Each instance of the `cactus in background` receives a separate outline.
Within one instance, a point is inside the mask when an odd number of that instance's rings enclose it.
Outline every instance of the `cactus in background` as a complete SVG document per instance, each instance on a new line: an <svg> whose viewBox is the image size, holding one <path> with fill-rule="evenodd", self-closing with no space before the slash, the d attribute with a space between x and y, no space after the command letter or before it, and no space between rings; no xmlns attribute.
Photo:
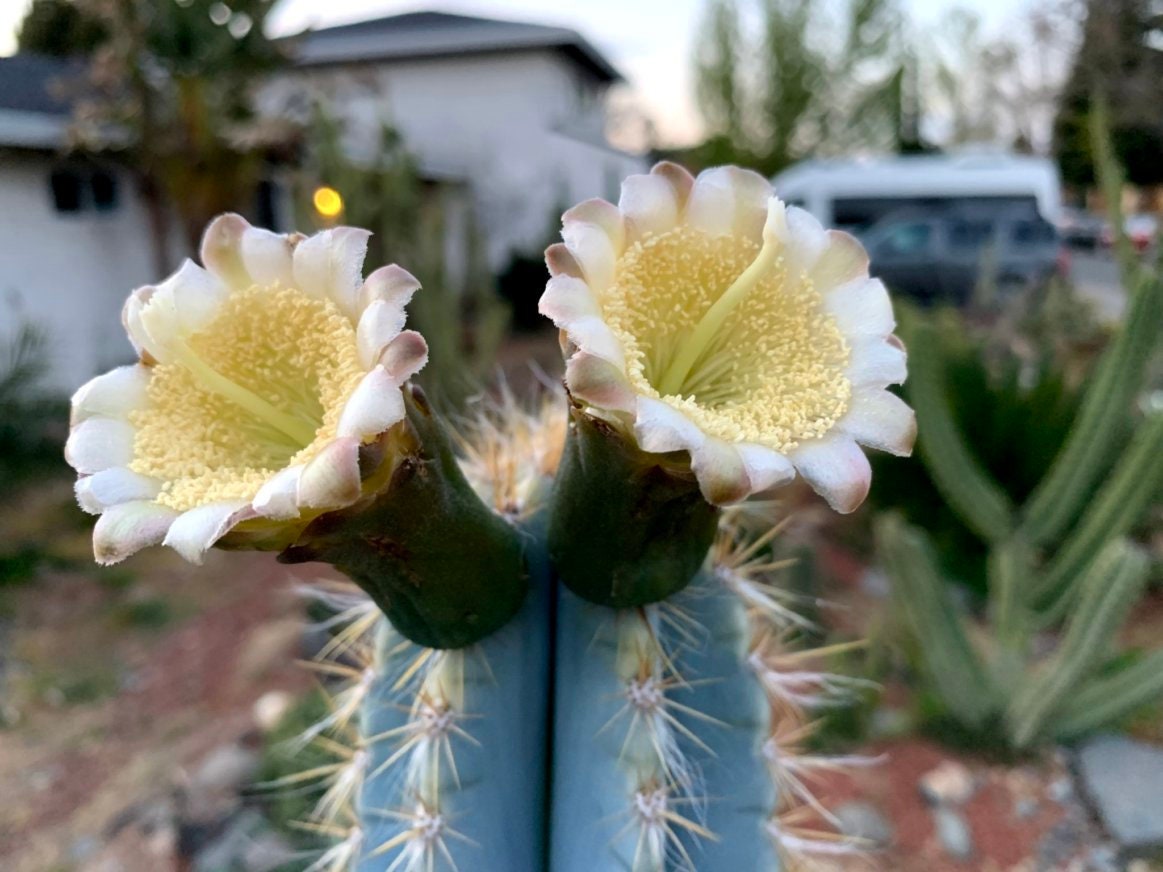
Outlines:
<svg viewBox="0 0 1163 872"><path fill-rule="evenodd" d="M878 524L879 552L894 583L900 619L929 685L955 720L974 731L999 730L1002 743L1021 749L1039 741L1065 739L1101 727L1159 696L1163 684L1147 664L1159 664L1159 655L1108 669L1112 636L1147 581L1146 558L1123 538L1158 498L1163 484L1163 414L1149 413L1117 457L1163 318L1163 276L1139 275L1125 323L1099 361L1075 421L1054 464L1025 506L1015 506L972 456L969 434L960 433L947 403L939 333L920 315L908 318L903 332L915 365L907 392L920 421L919 453L940 492L965 522L990 544L987 651L975 646L942 578L924 532L890 517ZM1034 634L1066 618L1058 648L1048 658L1034 658Z"/></svg>
<svg viewBox="0 0 1163 872"><path fill-rule="evenodd" d="M853 511L869 491L870 469L862 445L907 455L916 430L912 411L886 387L904 381L905 360L887 295L857 241L780 202L762 177L732 167L695 177L662 163L651 174L627 179L618 205L589 200L564 215L563 243L546 252L552 275L540 307L563 330L567 396L526 413L508 395L454 438L411 379L428 358L424 337L402 328L417 281L395 265L361 278L367 233L340 227L309 237L272 235L230 215L213 222L202 245L203 268L188 262L173 278L130 295L124 319L141 359L78 390L67 456L79 472L77 499L99 517L93 539L98 560L113 563L146 546L165 543L197 563L210 547L268 549L286 563L327 562L355 587L319 590L337 609L337 632L313 668L335 679L329 715L302 736L336 758L282 783L318 787L320 797L306 826L333 840L308 869L389 872L572 870L781 869L789 855L853 850L802 819L804 806L830 822L808 787L813 774L844 763L801 753L812 709L842 701L859 685L816 668L828 651L797 651L791 643L806 624L779 595L771 543L780 530L756 503L737 505L801 476L838 511ZM555 688L552 743L548 740L551 683Z"/></svg>

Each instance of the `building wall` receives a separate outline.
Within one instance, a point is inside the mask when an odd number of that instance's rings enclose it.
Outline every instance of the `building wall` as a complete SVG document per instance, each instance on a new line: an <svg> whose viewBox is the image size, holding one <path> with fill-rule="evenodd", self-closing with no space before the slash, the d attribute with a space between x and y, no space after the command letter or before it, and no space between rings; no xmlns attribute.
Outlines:
<svg viewBox="0 0 1163 872"><path fill-rule="evenodd" d="M643 168L642 160L613 150L604 142L604 91L567 59L552 50L301 69L282 74L266 86L259 100L265 113L310 117L312 105L319 99L340 110L349 131L347 147L354 157L368 157L383 122L395 126L428 175L467 179L473 187L478 226L486 229L490 264L501 269L514 251L536 251L556 229L562 207L592 196L616 196L618 179Z"/></svg>
<svg viewBox="0 0 1163 872"><path fill-rule="evenodd" d="M70 392L89 378L112 365L131 361L134 355L120 324L120 308L131 289L153 280L145 217L126 174L117 172L117 207L105 213L88 207L72 214L55 211L48 177L56 163L50 154L29 152L1 152L0 157L0 337L27 321L35 322L49 332L52 367L48 379L53 388Z"/></svg>

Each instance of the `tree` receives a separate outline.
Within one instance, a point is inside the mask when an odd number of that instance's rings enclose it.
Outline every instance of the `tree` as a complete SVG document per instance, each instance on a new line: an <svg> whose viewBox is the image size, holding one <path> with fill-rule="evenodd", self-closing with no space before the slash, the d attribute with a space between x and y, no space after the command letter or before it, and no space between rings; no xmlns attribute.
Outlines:
<svg viewBox="0 0 1163 872"><path fill-rule="evenodd" d="M1158 106L1158 83L1163 73L1163 53L1156 48L1159 20L1151 0L1089 0L1082 37L1054 126L1054 148L1065 182L1084 187L1095 182L1095 170L1087 127L1093 95L1100 91L1109 103L1114 148L1130 182L1141 185L1163 184L1163 119Z"/></svg>
<svg viewBox="0 0 1163 872"><path fill-rule="evenodd" d="M33 0L18 28L16 36L18 50L58 57L79 57L89 55L108 37L107 30L101 20L81 11L75 3L68 0Z"/></svg>
<svg viewBox="0 0 1163 872"><path fill-rule="evenodd" d="M834 19L832 6L819 0L761 0L743 10L732 0L709 0L695 61L698 102L710 136L691 156L698 163L734 161L771 175L808 153L837 153L858 144L896 148L900 141L902 85L905 77L901 18L895 0L845 0ZM743 20L758 19L758 28L743 27ZM759 35L748 40L743 34L753 32Z"/></svg>

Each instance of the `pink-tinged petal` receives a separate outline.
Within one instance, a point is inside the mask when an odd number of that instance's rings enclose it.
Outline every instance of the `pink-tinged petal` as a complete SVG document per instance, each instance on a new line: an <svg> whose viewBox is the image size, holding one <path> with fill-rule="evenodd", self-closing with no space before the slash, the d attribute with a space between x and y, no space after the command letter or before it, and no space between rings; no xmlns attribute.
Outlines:
<svg viewBox="0 0 1163 872"><path fill-rule="evenodd" d="M601 308L596 296L587 283L581 279L565 275L561 275L550 278L539 301L539 312L553 322L556 326L568 328L572 322L581 318L601 315Z"/></svg>
<svg viewBox="0 0 1163 872"><path fill-rule="evenodd" d="M422 369L428 361L428 346L422 335L414 331L405 330L393 339L381 354L379 361L394 383L402 384Z"/></svg>
<svg viewBox="0 0 1163 872"><path fill-rule="evenodd" d="M579 351L569 358L566 365L565 382L571 394L578 399L604 409L631 412L635 410L637 396L621 369L598 357Z"/></svg>
<svg viewBox="0 0 1163 872"><path fill-rule="evenodd" d="M115 505L128 502L153 500L161 491L162 483L158 479L138 474L124 467L112 467L97 473L79 478L75 485L75 492L78 504L82 510L92 514L98 514Z"/></svg>
<svg viewBox="0 0 1163 872"><path fill-rule="evenodd" d="M625 368L625 359L624 350L620 342L600 315L577 318L564 327L569 339L574 346L603 359L620 368Z"/></svg>
<svg viewBox="0 0 1163 872"><path fill-rule="evenodd" d="M297 499L300 506L326 509L349 505L360 497L362 484L359 467L359 451L360 441L356 436L334 440L306 465L300 477Z"/></svg>
<svg viewBox="0 0 1163 872"><path fill-rule="evenodd" d="M251 503L252 508L261 516L275 520L290 520L299 516L298 494L300 482L304 469L304 465L296 465L282 469L269 479L258 491Z"/></svg>
<svg viewBox="0 0 1163 872"><path fill-rule="evenodd" d="M631 175L622 184L618 207L625 218L628 243L651 234L659 234L674 228L678 222L679 205L676 193L668 180L660 174Z"/></svg>
<svg viewBox="0 0 1163 872"><path fill-rule="evenodd" d="M152 355L147 351L146 346L152 343L141 321L141 314L145 306L156 290L153 286L143 286L132 291L123 306L121 317L123 326L135 351L142 360L153 359Z"/></svg>
<svg viewBox="0 0 1163 872"><path fill-rule="evenodd" d="M678 164L667 161L661 161L652 167L651 174L665 178L672 188L680 210L685 209L696 179L683 167Z"/></svg>
<svg viewBox="0 0 1163 872"><path fill-rule="evenodd" d="M247 501L232 500L210 503L193 508L178 515L170 525L161 544L172 548L190 563L201 565L206 552L238 523L258 515Z"/></svg>
<svg viewBox="0 0 1163 872"><path fill-rule="evenodd" d="M891 384L903 384L907 374L907 356L903 346L892 335L886 339L876 336L860 336L850 340L849 362L845 373L854 388L883 388Z"/></svg>
<svg viewBox="0 0 1163 872"><path fill-rule="evenodd" d="M718 439L708 438L691 451L691 466L704 499L714 505L728 505L746 499L753 491L746 467L741 456L734 446Z"/></svg>
<svg viewBox="0 0 1163 872"><path fill-rule="evenodd" d="M206 229L201 242L201 260L205 267L229 287L245 287L251 284L250 276L243 261L241 250L241 241L244 234L252 227L246 220L237 214L227 213L215 218Z"/></svg>
<svg viewBox="0 0 1163 872"><path fill-rule="evenodd" d="M143 332L133 338L156 359L163 361L168 357L167 348L172 341L203 329L215 318L229 292L219 279L189 260L185 260L175 273L150 291L144 288L134 292L132 299L142 300L143 304L134 314L135 322Z"/></svg>
<svg viewBox="0 0 1163 872"><path fill-rule="evenodd" d="M83 421L71 430L65 446L65 459L79 474L94 474L113 467L126 466L133 460L134 429L128 422L111 418L93 417Z"/></svg>
<svg viewBox="0 0 1163 872"><path fill-rule="evenodd" d="M293 271L295 286L304 293L314 297L332 300L354 322L358 316L359 298L363 285L362 269L371 233L363 229L348 227L339 227L318 233L298 243L293 254Z"/></svg>
<svg viewBox="0 0 1163 872"><path fill-rule="evenodd" d="M736 233L759 241L767 217L768 201L772 194L771 185L759 174L736 167L718 167L701 172L694 183L686 209L686 223L693 228L715 236Z"/></svg>
<svg viewBox="0 0 1163 872"><path fill-rule="evenodd" d="M402 307L381 299L371 302L363 311L359 318L356 331L357 344L362 366L369 369L377 363L380 357L391 341L399 335L406 321L406 313Z"/></svg>
<svg viewBox="0 0 1163 872"><path fill-rule="evenodd" d="M788 275L797 278L803 273L810 273L827 247L828 238L824 229L818 220L805 210L797 207L787 207L782 225L783 259Z"/></svg>
<svg viewBox="0 0 1163 872"><path fill-rule="evenodd" d="M595 291L601 291L610 286L614 280L617 252L614 242L607 231L596 224L574 221L563 224L562 236L569 251L580 267L585 279Z"/></svg>
<svg viewBox="0 0 1163 872"><path fill-rule="evenodd" d="M95 559L99 564L108 565L117 563L146 547L161 544L178 513L173 510L149 501L134 501L112 506L99 517L94 527L93 542Z"/></svg>
<svg viewBox="0 0 1163 872"><path fill-rule="evenodd" d="M89 381L75 392L71 401L71 423L73 427L88 418L96 416L126 420L131 411L145 406L151 370L140 363L116 368Z"/></svg>
<svg viewBox="0 0 1163 872"><path fill-rule="evenodd" d="M376 269L366 278L360 293L361 305L365 307L378 300L384 301L397 307L402 311L414 295L421 287L419 280L406 270L395 264Z"/></svg>
<svg viewBox="0 0 1163 872"><path fill-rule="evenodd" d="M337 427L338 437L367 438L383 432L403 419L405 415L404 401L399 387L383 366L376 365L361 381L346 402Z"/></svg>
<svg viewBox="0 0 1163 872"><path fill-rule="evenodd" d="M597 198L584 201L566 211L562 217L563 229L574 223L589 224L599 227L609 238L616 255L620 255L625 246L625 232L624 219L618 208L605 200Z"/></svg>
<svg viewBox="0 0 1163 872"><path fill-rule="evenodd" d="M869 336L886 337L894 331L895 321L890 298L882 282L878 279L859 279L842 286L825 295L823 302L825 310L832 315L840 331L847 337Z"/></svg>
<svg viewBox="0 0 1163 872"><path fill-rule="evenodd" d="M844 284L860 279L868 279L869 259L866 251L858 240L846 232L835 230L828 230L826 247L810 271L810 277L817 291L824 294Z"/></svg>
<svg viewBox="0 0 1163 872"><path fill-rule="evenodd" d="M916 419L913 410L900 398L885 390L856 391L853 396L848 410L837 426L861 444L899 456L907 456L911 453L916 436Z"/></svg>
<svg viewBox="0 0 1163 872"><path fill-rule="evenodd" d="M635 433L639 446L645 451L659 453L681 450L694 451L706 441L706 435L680 411L662 400L640 395L637 399Z"/></svg>
<svg viewBox="0 0 1163 872"><path fill-rule="evenodd" d="M243 266L254 284L266 287L277 284L283 287L292 287L294 283L292 267L292 253L296 242L286 235L274 233L262 228L249 227L243 233L240 240L240 254Z"/></svg>
<svg viewBox="0 0 1163 872"><path fill-rule="evenodd" d="M553 243L546 249L545 258L547 269L551 276L565 275L579 278L583 278L582 269L564 243Z"/></svg>
<svg viewBox="0 0 1163 872"><path fill-rule="evenodd" d="M802 444L792 452L790 458L803 478L838 512L847 513L854 511L863 502L869 490L871 481L871 468L865 455L852 437L840 433L832 432L819 439Z"/></svg>
<svg viewBox="0 0 1163 872"><path fill-rule="evenodd" d="M784 454L765 446L751 443L743 443L735 446L746 470L750 483L750 494L762 493L787 484L794 479L796 474L794 465Z"/></svg>

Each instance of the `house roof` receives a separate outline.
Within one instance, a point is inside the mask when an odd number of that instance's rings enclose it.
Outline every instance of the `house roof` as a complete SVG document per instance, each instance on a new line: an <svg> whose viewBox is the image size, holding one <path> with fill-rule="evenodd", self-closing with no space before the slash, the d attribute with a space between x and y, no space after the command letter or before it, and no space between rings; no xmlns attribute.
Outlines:
<svg viewBox="0 0 1163 872"><path fill-rule="evenodd" d="M0 57L0 146L39 149L54 149L62 143L70 120L72 101L64 91L70 79L75 79L84 69L79 62L26 53L6 57Z"/></svg>
<svg viewBox="0 0 1163 872"><path fill-rule="evenodd" d="M296 63L301 66L459 56L536 49L547 49L561 52L599 81L605 83L621 81L623 77L598 50L576 31L566 28L437 12L415 12L309 31L290 39Z"/></svg>

